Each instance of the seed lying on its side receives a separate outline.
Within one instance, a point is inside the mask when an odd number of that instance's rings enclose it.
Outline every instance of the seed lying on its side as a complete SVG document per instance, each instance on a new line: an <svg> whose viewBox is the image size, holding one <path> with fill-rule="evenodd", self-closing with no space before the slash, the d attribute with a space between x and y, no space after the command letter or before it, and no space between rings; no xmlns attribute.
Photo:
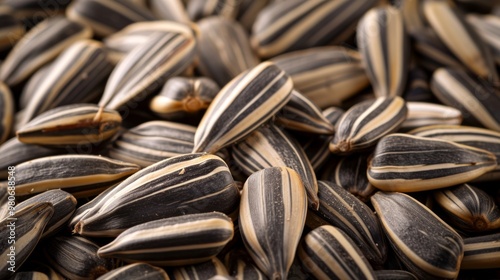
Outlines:
<svg viewBox="0 0 500 280"><path fill-rule="evenodd" d="M130 228L123 232L110 243L102 247L98 251L98 255L102 257L117 258L130 262L144 262L155 265L162 266L176 266L193 264L205 262L216 256L222 249L233 237L234 232L233 228L233 224L230 218L219 212L184 215L177 217L156 220L138 225Z"/></svg>
<svg viewBox="0 0 500 280"><path fill-rule="evenodd" d="M63 13L71 1L62 1L55 3L50 3L54 5L51 5L45 2L42 6L38 0L3 0L1 5L9 6L12 10L12 15L18 19L24 22L27 26L31 26L41 20L50 16L55 16Z"/></svg>
<svg viewBox="0 0 500 280"><path fill-rule="evenodd" d="M411 272L420 279L455 279L458 275L460 266L464 253L463 242L461 237L449 226L438 217L430 210L419 202L406 194L398 193L388 193L378 192L370 198L373 205L391 245L399 258Z"/></svg>
<svg viewBox="0 0 500 280"><path fill-rule="evenodd" d="M14 121L14 102L12 94L10 90L4 83L0 82L0 144L4 143L8 139L12 129Z"/></svg>
<svg viewBox="0 0 500 280"><path fill-rule="evenodd" d="M97 280L148 280L146 279L155 280L168 280L170 279L167 273L161 268L157 267L144 263L135 263L128 265L112 270L96 279Z"/></svg>
<svg viewBox="0 0 500 280"><path fill-rule="evenodd" d="M97 255L97 251L99 247L97 244L89 240L79 236L73 236L69 237L63 236L57 236L48 240L44 245L44 255L49 264L66 278L78 280L95 279L113 269L115 265L112 259L108 259L102 258Z"/></svg>
<svg viewBox="0 0 500 280"><path fill-rule="evenodd" d="M376 279L373 269L352 239L341 230L330 225L326 225L317 228L308 233L304 238L302 244L298 250L298 256L306 270L318 279Z"/></svg>
<svg viewBox="0 0 500 280"><path fill-rule="evenodd" d="M362 150L374 146L380 138L397 130L405 120L407 116L407 108L404 99L395 95L394 97L380 97L374 100L369 100L361 102L351 107L338 122L336 132L334 137L330 144L330 151L334 153L348 153Z"/></svg>
<svg viewBox="0 0 500 280"><path fill-rule="evenodd" d="M405 29L402 12L396 8L391 6L384 6L386 7L374 8L364 14L357 28L357 41L362 57L362 61L377 97L388 97L401 96L405 87L409 68L410 52L410 47L408 38Z"/></svg>
<svg viewBox="0 0 500 280"><path fill-rule="evenodd" d="M35 144L53 146L72 146L83 145L91 143L99 143L110 138L117 132L122 121L120 114L116 111L109 109L105 109L94 104L73 104L59 107L49 110L39 115L23 126L16 132L18 140L27 144Z"/></svg>
<svg viewBox="0 0 500 280"><path fill-rule="evenodd" d="M172 271L173 278L176 280L182 280L205 279L220 279L218 277L222 277L221 279L226 279L229 275L223 263L217 258L212 258L211 260L203 263L191 265L184 266L176 268Z"/></svg>
<svg viewBox="0 0 500 280"><path fill-rule="evenodd" d="M197 21L202 19L206 17L217 16L221 18L234 19L238 11L239 4L240 0L189 0L186 8L189 16L192 21Z"/></svg>
<svg viewBox="0 0 500 280"><path fill-rule="evenodd" d="M416 276L409 272L405 270L376 270L375 273L376 279L383 280L419 280Z"/></svg>
<svg viewBox="0 0 500 280"><path fill-rule="evenodd" d="M8 50L25 34L25 30L23 26L22 22L15 18L13 14L13 10L7 6L2 6L0 9L0 22L2 22L2 26L0 26L0 51L4 51Z"/></svg>
<svg viewBox="0 0 500 280"><path fill-rule="evenodd" d="M240 168L248 175L249 175L262 169L272 167L285 166L292 169L298 173L305 188L310 205L313 209L317 209L318 205L318 199L317 194L318 190L315 172L302 148L289 136L283 131L275 125L265 125L251 134L242 141L233 146L233 158Z"/></svg>
<svg viewBox="0 0 500 280"><path fill-rule="evenodd" d="M242 73L228 83L217 95L208 108L205 114L199 124L195 136L194 147L193 152L204 152L213 153L247 136L268 120L288 102L293 86L291 79L284 71L280 69L270 62L264 62L251 69Z"/></svg>
<svg viewBox="0 0 500 280"><path fill-rule="evenodd" d="M157 18L164 20L173 21L181 23L189 24L191 21L184 6L183 0L171 0L167 1L161 0L149 0L148 2L150 9Z"/></svg>
<svg viewBox="0 0 500 280"><path fill-rule="evenodd" d="M47 203L37 203L22 209L16 212L11 216L0 221L0 235L3 241L0 245L0 278L5 279L13 273L7 268L11 267L8 253L12 255L11 245L15 247L14 253L15 257L15 271L24 263L36 246L41 237L45 227L54 212L54 209L50 203L46 202ZM11 233L14 228L15 238L13 239ZM15 240L15 243L9 244L8 240Z"/></svg>
<svg viewBox="0 0 500 280"><path fill-rule="evenodd" d="M27 79L31 74L46 63L53 59L60 53L70 45L79 40L84 39L88 39L93 36L91 29L86 26L71 21L61 16L56 16L39 23L22 38L9 53L0 70L0 80L5 82L7 85L12 86L16 85Z"/></svg>
<svg viewBox="0 0 500 280"><path fill-rule="evenodd" d="M468 23L474 27L476 31L490 48L493 56L497 65L500 65L500 44L499 40L500 20L498 16L489 15L481 16L472 14L468 14L466 18Z"/></svg>
<svg viewBox="0 0 500 280"><path fill-rule="evenodd" d="M254 264L251 258L248 254L244 249L235 249L226 254L224 258L224 263L230 275L235 278L244 280L247 279L251 279L262 280L267 279L266 275L257 267Z"/></svg>
<svg viewBox="0 0 500 280"><path fill-rule="evenodd" d="M386 191L414 192L435 189L452 186L470 181L496 168L497 164L495 155L488 151L473 147L438 139L433 139L402 134L392 134L380 139L373 156L369 163L367 173L369 181L377 188Z"/></svg>
<svg viewBox="0 0 500 280"><path fill-rule="evenodd" d="M298 174L291 169L284 167L273 167L264 169L253 174L246 181L243 189L240 207L239 220L240 231L247 250L258 267L271 279L286 279L294 258L304 225L307 211L307 202L305 190Z"/></svg>
<svg viewBox="0 0 500 280"><path fill-rule="evenodd" d="M319 190L318 194L320 201L320 206L317 211L309 209L306 222L307 226L313 229L323 225L331 225L339 228L345 232L354 242L368 260L375 265L382 265L386 258L387 250L380 224L370 208L365 204L341 187L333 183L326 181L318 181Z"/></svg>
<svg viewBox="0 0 500 280"><path fill-rule="evenodd" d="M408 111L407 117L401 126L400 130L406 131L414 129L421 127L432 125L460 125L462 121L462 115L460 111L452 107L436 104L424 102L407 102L406 104Z"/></svg>
<svg viewBox="0 0 500 280"><path fill-rule="evenodd" d="M319 47L287 53L271 59L276 65L288 73L291 77L295 88L314 103L322 108L334 105L338 106L346 99L357 93L369 85L369 80L361 64L359 52L342 47L336 46L329 46L327 47Z"/></svg>
<svg viewBox="0 0 500 280"><path fill-rule="evenodd" d="M452 224L460 229L467 231L479 232L493 230L500 228L500 210L495 203L494 199L482 190L467 184L461 184L461 185L434 192L434 197L437 203L444 209Z"/></svg>
<svg viewBox="0 0 500 280"><path fill-rule="evenodd" d="M479 269L496 268L500 268L500 233L495 233L493 234L485 235L476 237L464 238L464 256L460 267L463 269Z"/></svg>
<svg viewBox="0 0 500 280"><path fill-rule="evenodd" d="M416 33L427 25L423 14L421 2L420 0L407 0L400 2L400 6L403 16L405 24L405 27L409 34Z"/></svg>
<svg viewBox="0 0 500 280"><path fill-rule="evenodd" d="M272 0L261 0L257 1L253 0L243 0L238 2L239 7L238 12L236 17L237 21L241 23L244 28L249 31L251 30L252 26L260 12L264 8L269 5Z"/></svg>
<svg viewBox="0 0 500 280"><path fill-rule="evenodd" d="M322 114L323 114L325 118L329 120L329 121L332 125L337 126L338 124L338 122L345 113L346 112L342 109L337 107L332 106L323 110Z"/></svg>
<svg viewBox="0 0 500 280"><path fill-rule="evenodd" d="M137 165L110 159L105 157L89 155L59 155L39 158L26 162L20 164L16 166L16 194L21 196L43 192L52 189L62 189L72 194L76 197L81 197L80 192L90 197L93 189L96 195L104 188L136 172L140 168Z"/></svg>

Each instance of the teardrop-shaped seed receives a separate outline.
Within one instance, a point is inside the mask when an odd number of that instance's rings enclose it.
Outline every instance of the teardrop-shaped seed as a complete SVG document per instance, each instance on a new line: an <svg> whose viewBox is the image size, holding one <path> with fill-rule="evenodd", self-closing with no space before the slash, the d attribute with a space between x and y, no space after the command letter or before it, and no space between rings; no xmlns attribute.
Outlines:
<svg viewBox="0 0 500 280"><path fill-rule="evenodd" d="M425 1L423 4L423 10L428 23L429 23L443 42L470 70L483 79L487 79L491 82L495 83L499 83L499 77L495 67L494 61L490 50L474 29L466 20L462 12L452 3L444 1Z"/></svg>
<svg viewBox="0 0 500 280"><path fill-rule="evenodd" d="M155 18L149 10L134 3L132 1L122 0L109 1L105 0L76 0L66 11L67 17L76 22L90 26L96 35L96 36L103 37L120 30L130 24L141 21L148 21L155 20Z"/></svg>
<svg viewBox="0 0 500 280"><path fill-rule="evenodd" d="M238 11L239 5L240 0L189 0L186 8L189 16L192 21L198 21L206 17L217 16L221 18L234 19Z"/></svg>
<svg viewBox="0 0 500 280"><path fill-rule="evenodd" d="M462 113L458 110L452 107L436 104L424 102L407 102L406 104L408 111L407 117L401 126L400 130L406 131L414 129L421 127L432 125L460 125L462 121Z"/></svg>
<svg viewBox="0 0 500 280"><path fill-rule="evenodd" d="M241 234L246 247L258 267L271 279L287 279L288 272L292 264L304 225L307 211L307 202L305 190L298 174L291 169L284 167L274 167L261 170L251 175L245 183L243 189L240 207L239 222Z"/></svg>
<svg viewBox="0 0 500 280"><path fill-rule="evenodd" d="M223 263L217 258L212 258L211 260L203 263L191 265L184 266L176 268L172 271L173 278L177 280L184 280L207 279L222 279L216 277L221 277L226 280L229 275Z"/></svg>
<svg viewBox="0 0 500 280"><path fill-rule="evenodd" d="M109 109L105 109L94 104L73 104L59 107L49 110L41 114L20 128L16 133L19 141L28 144L36 144L54 146L74 146L83 145L91 143L99 143L113 136L118 130L122 120L120 114L116 111Z"/></svg>
<svg viewBox="0 0 500 280"><path fill-rule="evenodd" d="M466 18L468 23L472 25L476 31L490 48L493 56L497 65L500 65L500 43L498 39L499 37L500 23L500 19L498 16L488 15L481 16L473 14L468 14Z"/></svg>
<svg viewBox="0 0 500 280"><path fill-rule="evenodd" d="M462 259L464 255L464 251L462 238L449 226L438 217L430 210L419 202L406 194L398 193L388 193L378 192L370 198L373 205L391 245L399 258L400 258L408 269L420 279L453 279L457 277Z"/></svg>
<svg viewBox="0 0 500 280"><path fill-rule="evenodd" d="M266 275L254 264L251 258L246 250L242 249L235 249L226 254L224 258L224 263L228 271L231 276L237 279L246 280L256 279L257 280L263 280L267 279Z"/></svg>
<svg viewBox="0 0 500 280"><path fill-rule="evenodd" d="M348 153L362 150L374 146L380 138L390 133L394 132L400 127L407 117L407 109L405 101L401 97L396 96L392 97L380 97L374 100L368 100L357 104L350 108L339 121L337 126L337 130L333 139L330 145L330 151L334 153Z"/></svg>
<svg viewBox="0 0 500 280"><path fill-rule="evenodd" d="M166 33L162 31L152 32L147 40L128 53L117 65L111 74L106 85L105 91L99 103L100 106L113 109L117 109L128 103L133 102L135 106L149 94L158 89L167 79L180 73L186 69L193 60L196 42L192 34L184 33Z"/></svg>
<svg viewBox="0 0 500 280"><path fill-rule="evenodd" d="M111 242L99 249L98 255L102 257L117 258L130 262L144 262L155 265L161 266L186 265L200 263L207 261L216 256L233 237L234 232L233 228L233 224L230 218L219 212L184 215L165 219L161 219L141 224L130 228L123 232Z"/></svg>
<svg viewBox="0 0 500 280"><path fill-rule="evenodd" d="M326 225L317 228L308 233L304 238L302 244L298 250L298 256L306 270L318 279L376 279L373 269L352 239L341 230L330 225Z"/></svg>
<svg viewBox="0 0 500 280"><path fill-rule="evenodd" d="M317 211L309 209L307 219L307 226L313 229L323 225L332 225L341 229L350 237L368 260L375 265L380 265L384 263L387 254L387 250L382 230L377 219L369 207L354 196L341 187L331 182L325 181L318 181L319 190L318 194L320 201L320 206Z"/></svg>
<svg viewBox="0 0 500 280"><path fill-rule="evenodd" d="M252 45L260 57L271 57L286 52L334 43L339 43L350 37L355 31L355 25L359 19L365 12L377 3L373 0L344 0L340 1L318 0L309 1L295 0L287 1L275 1L260 12L254 23L252 33Z"/></svg>
<svg viewBox="0 0 500 280"><path fill-rule="evenodd" d="M362 57L362 61L377 97L388 97L401 96L405 87L409 68L410 50L409 40L406 33L402 12L395 7L387 6L372 9L365 14L358 25L357 32L357 41Z"/></svg>
<svg viewBox="0 0 500 280"><path fill-rule="evenodd" d="M196 127L179 123L163 121L150 121L133 128L121 135L118 139L114 141L112 146L109 151L110 157L116 159L136 164L142 167L146 167L167 158L184 154L190 153L193 148L193 144Z"/></svg>
<svg viewBox="0 0 500 280"><path fill-rule="evenodd" d="M381 139L378 144L368 166L368 179L376 188L386 191L414 192L435 189L452 186L470 181L496 168L497 164L495 155L485 150L448 141L414 136L403 134L391 134Z"/></svg>
<svg viewBox="0 0 500 280"><path fill-rule="evenodd" d="M233 158L240 168L248 175L265 168L274 167L285 166L292 169L298 173L301 179L307 193L309 203L313 209L317 209L318 205L317 190L317 183L314 170L302 148L289 136L275 125L266 125L251 134L242 141L233 146Z"/></svg>
<svg viewBox="0 0 500 280"><path fill-rule="evenodd" d="M82 235L89 236L115 237L125 230L136 225L154 220L189 214L217 211L230 215L236 211L239 203L239 192L228 168L224 161L216 156L208 154L186 154L161 161L142 170L131 176L117 186L98 202L75 227L74 231Z"/></svg>
<svg viewBox="0 0 500 280"><path fill-rule="evenodd" d="M31 270L45 274L48 278L48 280L64 280L66 279L57 272L47 263L42 259L38 258L37 254L35 254L32 259L28 260L28 262L23 265L23 270L27 269Z"/></svg>
<svg viewBox="0 0 500 280"><path fill-rule="evenodd" d="M270 62L264 62L249 70L244 72L229 82L217 95L207 110L199 125L195 135L194 147L193 152L203 152L214 153L220 149L246 137L261 125L268 120L288 102L293 86L291 78L283 71Z"/></svg>
<svg viewBox="0 0 500 280"><path fill-rule="evenodd" d="M48 19L38 24L32 29L18 42L2 64L0 71L0 80L5 82L8 86L14 86L25 80L40 67L54 58L66 48L78 40L91 38L92 34L91 29L84 25L69 20L61 16L57 16Z"/></svg>
<svg viewBox="0 0 500 280"><path fill-rule="evenodd" d="M4 143L8 139L12 129L14 121L14 102L12 94L10 90L4 83L0 82L0 144Z"/></svg>
<svg viewBox="0 0 500 280"><path fill-rule="evenodd" d="M25 33L25 30L22 22L15 18L13 14L13 10L7 6L2 6L0 9L0 22L2 22L2 26L0 28L0 51L4 51L8 50L14 46L16 42L22 38Z"/></svg>
<svg viewBox="0 0 500 280"><path fill-rule="evenodd" d="M78 198L80 193L90 196L89 192L93 189L97 189L111 185L136 172L140 168L137 165L110 159L105 157L89 155L62 155L39 158L16 165L16 195L26 195L39 193L52 189L62 189L72 194Z"/></svg>
<svg viewBox="0 0 500 280"><path fill-rule="evenodd" d="M5 279L19 269L29 256L36 246L41 237L45 227L55 210L49 202L44 203L37 203L13 213L6 218L0 221L0 234L3 242L0 243L0 278Z"/></svg>
<svg viewBox="0 0 500 280"><path fill-rule="evenodd" d="M464 238L464 256L461 265L461 269L477 269L496 268L500 268L500 233L495 233L493 234L485 235L476 237Z"/></svg>
<svg viewBox="0 0 500 280"><path fill-rule="evenodd" d="M164 20L173 21L181 23L189 24L191 21L187 13L187 11L182 0L149 0L148 2L150 9L157 18Z"/></svg>
<svg viewBox="0 0 500 280"><path fill-rule="evenodd" d="M206 109L220 90L219 86L212 80L204 77L197 78L173 77L167 81L158 95L153 98L150 104L150 110L165 119L181 119L184 117L197 113Z"/></svg>
<svg viewBox="0 0 500 280"><path fill-rule="evenodd" d="M170 279L167 273L161 268L144 263L135 263L128 265L112 270L96 279L97 280L168 280Z"/></svg>
<svg viewBox="0 0 500 280"><path fill-rule="evenodd" d="M452 224L460 229L467 231L480 232L494 230L500 228L500 210L492 197L482 190L467 184L461 184L461 185L434 192L434 197L437 203L444 209Z"/></svg>
<svg viewBox="0 0 500 280"><path fill-rule="evenodd" d="M342 47L336 46L329 46L327 47L320 47L286 53L271 59L275 64L290 75L294 84L294 88L303 94L319 107L323 108L334 105L338 106L345 100L357 93L369 85L369 80L361 63L359 52Z"/></svg>
<svg viewBox="0 0 500 280"><path fill-rule="evenodd" d="M416 276L409 272L405 270L376 270L375 273L376 279L381 280L419 280Z"/></svg>

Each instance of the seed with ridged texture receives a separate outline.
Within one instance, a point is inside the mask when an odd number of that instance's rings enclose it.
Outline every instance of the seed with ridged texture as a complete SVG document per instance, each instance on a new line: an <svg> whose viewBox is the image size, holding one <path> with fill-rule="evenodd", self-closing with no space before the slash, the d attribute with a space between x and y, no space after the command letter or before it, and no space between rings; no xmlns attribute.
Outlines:
<svg viewBox="0 0 500 280"><path fill-rule="evenodd" d="M270 62L264 62L251 69L242 73L228 83L217 95L208 108L199 125L195 135L194 147L193 152L204 152L213 153L247 136L268 120L288 102L293 86L291 78L282 70Z"/></svg>
<svg viewBox="0 0 500 280"><path fill-rule="evenodd" d="M206 279L227 279L229 275L223 263L217 258L212 258L211 260L203 263L191 265L175 268L172 272L173 278L177 280L183 280ZM216 278L220 276L222 278Z"/></svg>
<svg viewBox="0 0 500 280"><path fill-rule="evenodd" d="M373 205L391 245L399 258L411 272L421 279L452 279L457 278L464 251L462 238L449 226L430 210L419 202L406 194L398 193L388 193L378 192L370 198Z"/></svg>
<svg viewBox="0 0 500 280"><path fill-rule="evenodd" d="M407 102L406 104L408 111L407 117L401 126L400 130L406 131L417 128L432 125L460 125L462 121L462 115L460 111L452 107L436 104L424 102Z"/></svg>
<svg viewBox="0 0 500 280"><path fill-rule="evenodd" d="M239 220L240 231L246 248L257 265L270 279L287 279L288 272L292 264L304 225L307 211L307 202L305 190L298 174L291 169L284 167L274 167L264 169L253 174L246 181L243 189L240 207Z"/></svg>
<svg viewBox="0 0 500 280"><path fill-rule="evenodd" d="M161 268L157 267L144 263L136 263L128 265L110 271L95 280L168 280L170 279L167 273Z"/></svg>
<svg viewBox="0 0 500 280"><path fill-rule="evenodd" d="M377 145L373 156L369 162L367 174L369 180L376 188L387 191L413 192L443 188L467 182L495 169L497 165L495 155L485 150L448 141L414 136L403 134L391 134L381 139Z"/></svg>
<svg viewBox="0 0 500 280"><path fill-rule="evenodd" d="M14 102L12 94L9 88L5 84L0 82L0 144L4 143L8 138L11 132L13 126L14 120Z"/></svg>
<svg viewBox="0 0 500 280"><path fill-rule="evenodd" d="M330 144L330 151L334 153L349 153L367 149L375 145L379 139L388 134L397 130L405 120L407 116L407 109L405 101L401 97L395 96L393 97L380 97L374 100L369 100L361 102L351 107L338 122L336 132L334 137Z"/></svg>
<svg viewBox="0 0 500 280"><path fill-rule="evenodd" d="M326 225L317 228L308 233L304 238L302 244L299 248L298 252L298 256L306 270L316 278L324 280L331 279L376 279L373 269L352 239L341 230L330 225Z"/></svg>
<svg viewBox="0 0 500 280"><path fill-rule="evenodd" d="M491 234L477 237L464 238L464 256L461 265L461 269L477 269L496 268L500 268L500 233Z"/></svg>

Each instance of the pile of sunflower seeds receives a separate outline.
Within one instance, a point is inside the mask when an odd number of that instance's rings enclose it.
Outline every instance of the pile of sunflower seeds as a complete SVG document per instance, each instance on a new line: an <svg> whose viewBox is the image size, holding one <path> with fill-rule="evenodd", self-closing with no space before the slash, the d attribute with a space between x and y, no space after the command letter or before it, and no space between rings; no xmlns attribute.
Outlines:
<svg viewBox="0 0 500 280"><path fill-rule="evenodd" d="M500 1L496 0L113 0L0 0L0 279L440 279L500 279Z"/></svg>

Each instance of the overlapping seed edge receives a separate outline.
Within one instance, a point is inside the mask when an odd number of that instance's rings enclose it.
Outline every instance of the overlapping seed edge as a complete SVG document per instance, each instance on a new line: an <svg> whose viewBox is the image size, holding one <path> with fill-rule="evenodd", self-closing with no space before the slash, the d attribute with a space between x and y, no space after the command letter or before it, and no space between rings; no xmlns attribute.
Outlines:
<svg viewBox="0 0 500 280"><path fill-rule="evenodd" d="M59 1L5 0L0 1L0 236L0 279L492 279L500 278L500 34L500 5L498 1L436 0L71 0Z"/></svg>

